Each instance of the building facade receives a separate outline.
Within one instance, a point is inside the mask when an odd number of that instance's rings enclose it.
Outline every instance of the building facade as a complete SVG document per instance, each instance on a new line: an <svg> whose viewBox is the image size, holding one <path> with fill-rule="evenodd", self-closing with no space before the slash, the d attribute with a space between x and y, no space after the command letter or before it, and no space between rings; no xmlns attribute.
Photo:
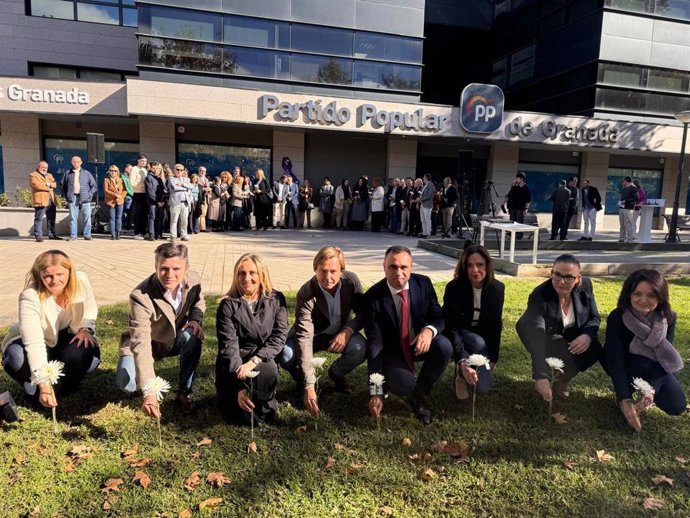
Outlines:
<svg viewBox="0 0 690 518"><path fill-rule="evenodd" d="M158 161L208 167L212 175L238 164L251 174L258 166L274 177L282 172L284 157L290 157L293 173L318 185L326 175L338 184L343 178L420 176L429 172L438 180L459 173L459 155L471 156L469 195L478 203L486 180L493 180L492 199L499 205L517 171L526 171L535 198L532 211L550 213L548 195L562 177L586 177L608 195L601 224L615 226L616 201L620 178L629 174L641 178L651 198L673 199L682 129L670 120L646 120L611 111L577 116L577 111L511 109L521 92L506 87L506 108L493 132L468 131L461 124L460 94L465 84L455 85L456 102L427 102L453 90L439 72L439 56L428 57L427 43L454 19L474 20L467 30L489 41L501 18L480 2L450 2L414 0L255 0L187 0L147 2L111 1L0 0L0 152L2 156L2 187L6 193L26 184L27 175L42 158L59 177L74 153L86 158L86 132L103 133L106 141L106 162L123 166L141 152ZM683 175L682 204L686 201L687 175ZM601 6L600 15L621 14ZM456 11L462 3L470 17Z"/></svg>

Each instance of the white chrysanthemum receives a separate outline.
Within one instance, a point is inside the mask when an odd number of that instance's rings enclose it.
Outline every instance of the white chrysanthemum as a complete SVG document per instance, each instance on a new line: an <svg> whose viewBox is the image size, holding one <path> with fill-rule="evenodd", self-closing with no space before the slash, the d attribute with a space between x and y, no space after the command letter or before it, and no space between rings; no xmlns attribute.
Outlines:
<svg viewBox="0 0 690 518"><path fill-rule="evenodd" d="M479 367L484 366L489 364L489 360L486 356L479 354L471 354L468 359L468 364L473 367Z"/></svg>
<svg viewBox="0 0 690 518"><path fill-rule="evenodd" d="M370 384L380 388L383 384L385 379L384 375L383 375L379 373L372 373L369 378L369 382Z"/></svg>
<svg viewBox="0 0 690 518"><path fill-rule="evenodd" d="M650 383L645 380L641 378L633 378L632 384L635 389L639 391L645 396L653 396L655 393L654 389Z"/></svg>
<svg viewBox="0 0 690 518"><path fill-rule="evenodd" d="M54 385L58 383L60 377L64 376L63 369L65 363L55 360L49 362L41 368L34 371L33 384L49 383L50 385Z"/></svg>
<svg viewBox="0 0 690 518"><path fill-rule="evenodd" d="M549 357L545 359L545 360L547 364L552 370L556 370L561 372L562 374L565 364L564 366L564 361L559 358L553 357Z"/></svg>
<svg viewBox="0 0 690 518"><path fill-rule="evenodd" d="M259 375L259 371L253 370L248 373L247 373L246 377L252 379L250 378L254 378Z"/></svg>
<svg viewBox="0 0 690 518"><path fill-rule="evenodd" d="M316 369L318 369L322 367L326 360L326 358L324 357L316 357L311 360L311 362L312 366Z"/></svg>
<svg viewBox="0 0 690 518"><path fill-rule="evenodd" d="M154 395L157 401L162 401L165 393L169 391L171 387L170 383L164 379L158 376L148 381L143 387L142 391L145 396Z"/></svg>

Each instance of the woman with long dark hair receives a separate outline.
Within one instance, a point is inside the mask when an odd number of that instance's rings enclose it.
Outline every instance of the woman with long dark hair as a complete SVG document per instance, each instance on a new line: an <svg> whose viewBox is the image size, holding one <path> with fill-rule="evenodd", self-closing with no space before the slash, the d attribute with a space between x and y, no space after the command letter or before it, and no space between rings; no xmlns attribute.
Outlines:
<svg viewBox="0 0 690 518"><path fill-rule="evenodd" d="M348 179L343 179L340 186L338 186L335 192L335 198L334 207L336 211L336 228L341 230L348 228L349 213L352 201L352 193L350 188Z"/></svg>
<svg viewBox="0 0 690 518"><path fill-rule="evenodd" d="M369 215L369 197L368 181L366 177L362 176L357 181L357 183L353 190L354 204L352 208L350 227L353 230L363 230L364 225Z"/></svg>
<svg viewBox="0 0 690 518"><path fill-rule="evenodd" d="M641 428L639 413L654 403L668 415L679 415L686 410L686 397L675 373L683 368L683 360L673 344L677 318L670 305L667 281L657 270L641 269L631 273L624 282L616 308L608 316L603 362L607 373L611 376L621 412L630 426L638 432ZM654 391L653 395L646 395L635 405L632 401L634 378L639 378L647 382Z"/></svg>

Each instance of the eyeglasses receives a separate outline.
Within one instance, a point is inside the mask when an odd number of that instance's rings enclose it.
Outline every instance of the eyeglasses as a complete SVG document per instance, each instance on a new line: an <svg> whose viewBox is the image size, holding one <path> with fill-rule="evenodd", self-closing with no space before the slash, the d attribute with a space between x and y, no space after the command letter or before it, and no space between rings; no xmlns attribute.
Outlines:
<svg viewBox="0 0 690 518"><path fill-rule="evenodd" d="M558 272L554 271L552 273L553 279L554 279L558 282L562 282L570 284L571 283L575 282L577 280L577 276L572 275L568 274L564 275Z"/></svg>
<svg viewBox="0 0 690 518"><path fill-rule="evenodd" d="M175 171L184 171L184 169L182 168L175 168Z"/></svg>

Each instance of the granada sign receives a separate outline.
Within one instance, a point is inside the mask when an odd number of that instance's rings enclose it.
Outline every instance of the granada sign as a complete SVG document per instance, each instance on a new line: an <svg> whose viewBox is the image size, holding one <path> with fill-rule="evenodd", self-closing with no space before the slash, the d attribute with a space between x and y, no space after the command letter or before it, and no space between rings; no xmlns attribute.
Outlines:
<svg viewBox="0 0 690 518"><path fill-rule="evenodd" d="M8 86L5 90L0 87L0 99L6 99L12 101L38 103L55 104L88 105L90 101L89 93L81 90L76 87L65 90L57 89L27 88L15 83Z"/></svg>

